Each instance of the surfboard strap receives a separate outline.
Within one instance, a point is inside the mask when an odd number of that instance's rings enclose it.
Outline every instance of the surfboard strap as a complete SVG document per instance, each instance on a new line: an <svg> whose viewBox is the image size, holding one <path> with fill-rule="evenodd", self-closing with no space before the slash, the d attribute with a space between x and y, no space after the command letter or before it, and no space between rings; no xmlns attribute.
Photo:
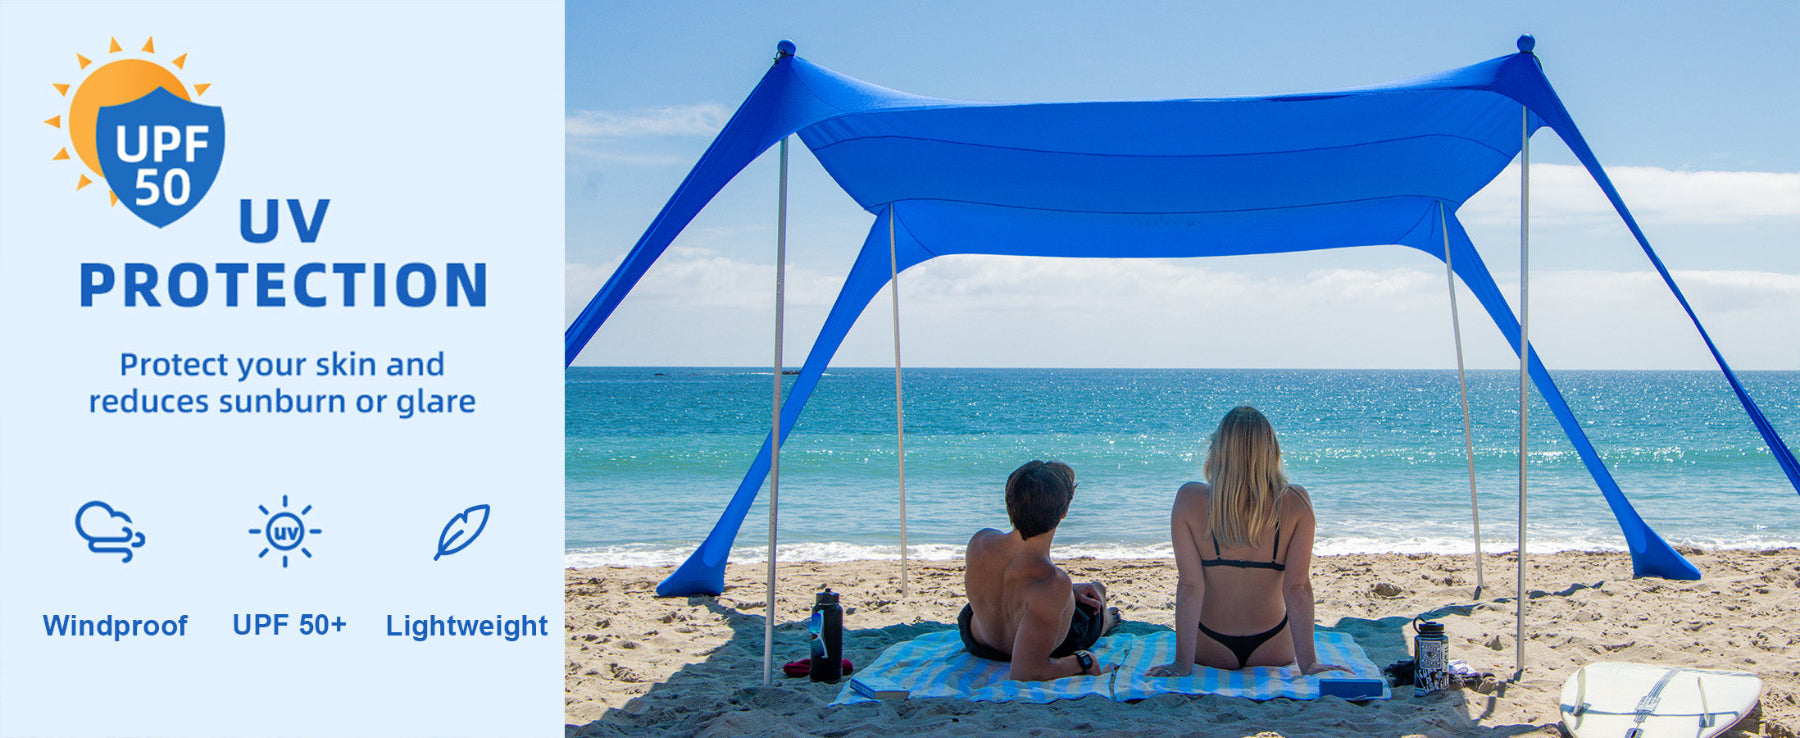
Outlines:
<svg viewBox="0 0 1800 738"><path fill-rule="evenodd" d="M1635 712L1634 721L1637 725L1626 732L1625 738L1640 738L1643 732L1642 725L1658 708L1663 690L1681 670L1677 669L1670 669L1662 675L1650 691L1640 699Z"/></svg>

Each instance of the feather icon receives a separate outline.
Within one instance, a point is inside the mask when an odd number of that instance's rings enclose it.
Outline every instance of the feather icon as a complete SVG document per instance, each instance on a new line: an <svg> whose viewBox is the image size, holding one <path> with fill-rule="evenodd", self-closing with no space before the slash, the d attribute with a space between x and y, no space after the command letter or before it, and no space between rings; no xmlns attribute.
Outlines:
<svg viewBox="0 0 1800 738"><path fill-rule="evenodd" d="M441 532L434 561L442 557L460 552L481 535L489 518L490 506L486 504L477 504L452 517Z"/></svg>

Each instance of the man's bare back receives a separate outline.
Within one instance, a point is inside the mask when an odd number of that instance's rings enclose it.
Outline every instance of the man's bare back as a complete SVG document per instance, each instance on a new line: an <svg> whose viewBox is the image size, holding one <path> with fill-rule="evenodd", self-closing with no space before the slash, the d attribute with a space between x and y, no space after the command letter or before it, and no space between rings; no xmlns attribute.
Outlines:
<svg viewBox="0 0 1800 738"><path fill-rule="evenodd" d="M1028 528L1046 528L1026 538L1017 527L1009 533L987 528L974 534L965 553L965 585L969 603L960 619L968 651L979 657L1012 662L1009 678L1017 680L1043 680L1089 673L1103 673L1111 667L1089 666L1093 658L1084 650L1114 625L1114 618L1107 608L1104 589L1093 583L1073 584L1069 575L1051 562L1049 554L1055 523L1061 520L1073 491L1073 474L1065 465L1033 462L1014 472L1008 489L1050 486L1061 493L1059 506L1045 513L1042 509ZM1009 494L1009 511L1018 527L1030 501L1018 502Z"/></svg>
<svg viewBox="0 0 1800 738"><path fill-rule="evenodd" d="M1012 653L1021 622L1035 607L1048 622L1068 623L1075 603L1070 577L1014 533L1004 533L990 528L976 533L969 543L966 556L965 588L974 613L973 632L977 640L1000 651Z"/></svg>

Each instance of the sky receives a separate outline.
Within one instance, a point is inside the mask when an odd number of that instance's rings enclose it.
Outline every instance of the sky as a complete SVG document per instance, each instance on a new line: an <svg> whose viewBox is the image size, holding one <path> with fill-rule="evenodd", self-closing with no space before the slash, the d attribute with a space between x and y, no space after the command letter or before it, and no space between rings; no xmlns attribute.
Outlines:
<svg viewBox="0 0 1800 738"><path fill-rule="evenodd" d="M935 97L988 101L1190 98L1301 92L1386 82L1459 67L1516 52L1516 37L1531 33L1546 74L1721 350L1736 369L1800 370L1800 118L1800 2L1672 3L1524 2L860 3L571 3L566 10L565 138L566 321L590 301L769 65L778 40L791 38L808 61L884 87ZM1171 260L1066 259L966 256L939 258L900 274L902 351L907 366L1259 368L1455 368L1449 287L1441 263L1406 247L1386 246L1279 255ZM1533 344L1551 369L1702 369L1715 366L1703 343L1628 231L1552 130L1541 129L1531 145L1530 315ZM778 169L773 149L739 174L687 228L589 342L577 365L766 366L772 362ZM796 136L791 143L784 365L801 364L874 218L838 189ZM1519 178L1516 164L1458 212L1516 310L1519 279ZM871 302L833 361L834 366L883 366L895 361L891 301L886 291ZM1470 368L1517 369L1517 358L1460 283L1463 348Z"/></svg>

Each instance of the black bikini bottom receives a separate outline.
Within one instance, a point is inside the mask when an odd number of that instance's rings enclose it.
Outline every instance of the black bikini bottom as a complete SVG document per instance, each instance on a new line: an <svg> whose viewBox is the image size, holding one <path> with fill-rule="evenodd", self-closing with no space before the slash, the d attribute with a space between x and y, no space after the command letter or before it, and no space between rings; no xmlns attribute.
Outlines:
<svg viewBox="0 0 1800 738"><path fill-rule="evenodd" d="M1271 629L1255 635L1225 635L1212 630L1203 624L1199 624L1200 631L1225 647L1235 655L1238 661L1238 669L1244 668L1248 659L1261 645L1277 635L1287 626L1288 620L1285 614L1281 621Z"/></svg>
<svg viewBox="0 0 1800 738"><path fill-rule="evenodd" d="M1079 650L1091 648L1103 634L1105 619L1099 610L1092 610L1082 604L1077 603L1068 632L1063 642L1051 652L1051 657L1065 657ZM971 605L965 605L958 618L959 631L966 650L976 657L995 661L1010 662L1011 654L991 647L976 640L972 633L973 610Z"/></svg>

